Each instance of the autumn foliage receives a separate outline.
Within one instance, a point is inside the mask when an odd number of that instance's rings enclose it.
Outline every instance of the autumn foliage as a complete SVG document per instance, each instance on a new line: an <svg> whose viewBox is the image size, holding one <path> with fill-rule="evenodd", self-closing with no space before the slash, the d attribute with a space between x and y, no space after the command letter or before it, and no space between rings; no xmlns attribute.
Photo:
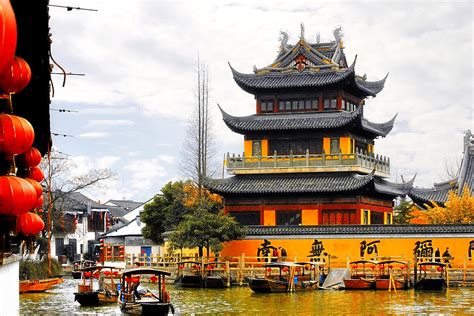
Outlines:
<svg viewBox="0 0 474 316"><path fill-rule="evenodd" d="M410 223L417 224L470 224L474 223L474 198L469 187L465 186L460 196L453 190L448 193L448 199L443 207L435 202L430 202L433 205L425 204L426 212L418 209L413 210L411 214L413 217Z"/></svg>

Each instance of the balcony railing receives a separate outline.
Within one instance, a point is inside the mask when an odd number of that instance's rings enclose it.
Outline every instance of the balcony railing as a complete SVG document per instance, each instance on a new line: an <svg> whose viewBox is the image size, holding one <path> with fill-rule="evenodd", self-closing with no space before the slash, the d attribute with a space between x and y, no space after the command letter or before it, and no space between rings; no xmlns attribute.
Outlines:
<svg viewBox="0 0 474 316"><path fill-rule="evenodd" d="M290 155L278 155L275 151L273 156L253 156L247 157L243 154L236 155L227 153L226 160L227 171L232 174L274 173L322 172L341 171L357 171L365 173L369 173L375 168L376 174L386 177L390 175L390 159L377 154L370 153L360 150L356 150L356 152L351 154L310 154L308 149L305 155L293 155L290 151Z"/></svg>

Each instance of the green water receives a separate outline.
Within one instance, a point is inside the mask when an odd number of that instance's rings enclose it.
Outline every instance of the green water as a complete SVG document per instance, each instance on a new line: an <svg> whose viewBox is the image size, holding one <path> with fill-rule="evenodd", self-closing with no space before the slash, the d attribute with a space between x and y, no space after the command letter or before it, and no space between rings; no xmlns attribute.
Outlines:
<svg viewBox="0 0 474 316"><path fill-rule="evenodd" d="M176 310L176 314L183 315L203 314L224 315L242 314L249 315L384 315L459 315L474 314L474 288L452 288L444 292L415 292L411 290L394 292L382 291L325 291L321 290L310 292L271 294L255 294L247 287L237 287L221 290L199 289L183 289L170 286L166 287L171 294L171 298ZM21 315L34 314L48 315L55 314L120 315L120 311L116 304L101 307L85 308L74 302L74 293L77 287L77 280L66 279L64 283L46 293L36 294L21 294L20 311Z"/></svg>

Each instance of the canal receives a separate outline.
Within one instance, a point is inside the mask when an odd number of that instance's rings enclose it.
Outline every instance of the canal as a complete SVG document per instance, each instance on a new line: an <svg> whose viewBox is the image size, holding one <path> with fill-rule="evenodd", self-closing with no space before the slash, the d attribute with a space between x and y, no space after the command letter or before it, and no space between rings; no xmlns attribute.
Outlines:
<svg viewBox="0 0 474 316"><path fill-rule="evenodd" d="M272 294L255 294L247 287L236 287L222 290L200 289L180 289L168 284L167 288L170 292L172 301L178 315L209 314L241 314L308 315L314 314L329 315L401 315L414 314L419 315L440 314L445 315L474 314L474 288L451 288L444 292L417 292L410 290L394 292L382 291L344 291L322 290L311 292ZM21 294L20 299L20 315L35 314L51 315L60 314L109 315L121 315L120 309L114 304L107 306L89 308L81 307L74 299L73 293L77 290L77 280L65 279L63 283L45 293L35 294Z"/></svg>

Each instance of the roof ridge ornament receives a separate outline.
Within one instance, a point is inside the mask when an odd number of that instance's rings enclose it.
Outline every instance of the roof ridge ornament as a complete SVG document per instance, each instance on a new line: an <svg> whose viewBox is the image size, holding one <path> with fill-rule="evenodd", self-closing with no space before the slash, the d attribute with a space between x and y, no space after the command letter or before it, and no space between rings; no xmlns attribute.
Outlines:
<svg viewBox="0 0 474 316"><path fill-rule="evenodd" d="M283 30L280 30L280 34L279 38L280 42L280 54L285 53L289 50L288 41L289 37L287 32Z"/></svg>
<svg viewBox="0 0 474 316"><path fill-rule="evenodd" d="M333 32L336 42L337 43L341 42L342 38L344 35L344 34L342 30L342 25L341 27L340 25L336 27L333 31Z"/></svg>
<svg viewBox="0 0 474 316"><path fill-rule="evenodd" d="M301 31L300 38L302 40L304 40L304 36L305 30L304 24L302 21L300 24L300 30L301 28L300 33Z"/></svg>

